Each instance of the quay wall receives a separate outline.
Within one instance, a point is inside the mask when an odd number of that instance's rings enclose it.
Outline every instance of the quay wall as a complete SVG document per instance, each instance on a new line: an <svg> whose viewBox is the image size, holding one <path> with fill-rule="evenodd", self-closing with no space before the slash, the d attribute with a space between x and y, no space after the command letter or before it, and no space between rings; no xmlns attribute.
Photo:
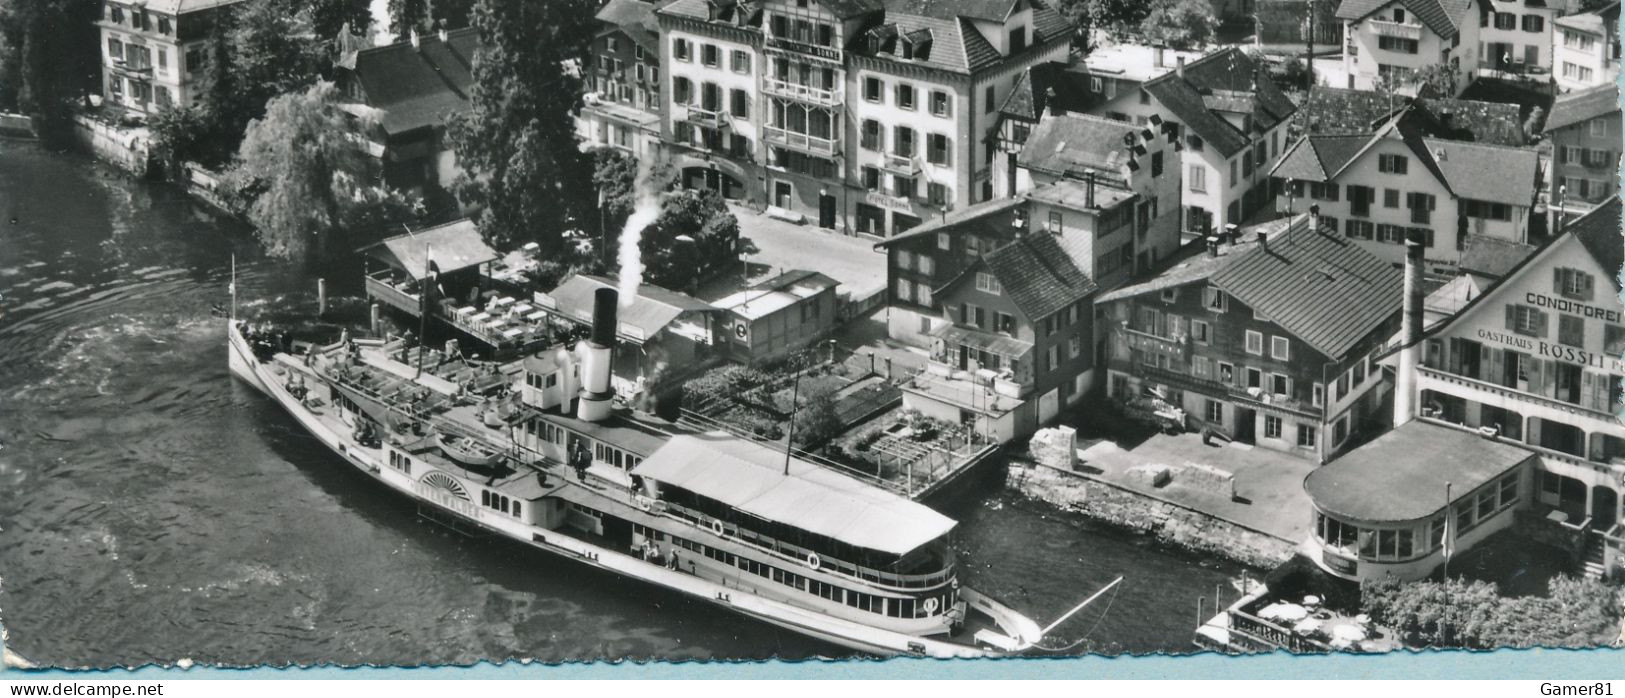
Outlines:
<svg viewBox="0 0 1625 698"><path fill-rule="evenodd" d="M1223 557L1255 568L1272 569L1295 555L1298 543L1248 528L1213 515L1149 495L1128 490L1078 473L1028 461L1011 459L1005 485L1009 490L1065 511L1075 512L1092 519L1155 537L1161 542L1201 553Z"/></svg>
<svg viewBox="0 0 1625 698"><path fill-rule="evenodd" d="M149 144L145 138L131 131L114 127L96 120L86 115L75 115L74 120L74 137L77 144L90 152L97 158L126 172L143 177L148 174L149 154Z"/></svg>

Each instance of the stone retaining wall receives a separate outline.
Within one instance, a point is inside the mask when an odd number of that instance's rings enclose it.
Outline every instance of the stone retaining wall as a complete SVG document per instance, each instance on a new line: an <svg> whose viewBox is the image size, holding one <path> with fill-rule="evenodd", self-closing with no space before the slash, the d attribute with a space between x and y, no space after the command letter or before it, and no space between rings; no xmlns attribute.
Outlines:
<svg viewBox="0 0 1625 698"><path fill-rule="evenodd" d="M139 176L144 176L148 173L149 145L145 139L130 132L101 122L87 115L80 114L74 117L74 134L80 146L86 149L99 159L124 171Z"/></svg>
<svg viewBox="0 0 1625 698"><path fill-rule="evenodd" d="M1271 569L1291 558L1296 551L1297 543L1259 532L1193 509L1076 474L1024 461L1011 461L1006 482L1009 489L1062 510L1076 512L1093 519L1154 536L1160 541L1194 551L1224 557L1255 568Z"/></svg>

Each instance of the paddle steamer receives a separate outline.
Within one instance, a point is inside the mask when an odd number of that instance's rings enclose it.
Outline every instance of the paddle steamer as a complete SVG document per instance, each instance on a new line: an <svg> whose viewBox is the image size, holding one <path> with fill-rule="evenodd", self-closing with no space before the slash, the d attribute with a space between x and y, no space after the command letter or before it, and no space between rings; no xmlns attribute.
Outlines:
<svg viewBox="0 0 1625 698"><path fill-rule="evenodd" d="M359 471L419 502L420 511L454 527L497 534L567 558L683 593L796 632L872 654L966 657L1014 653L1035 646L1043 633L1036 623L984 594L960 584L948 538L956 522L918 503L764 444L723 433L691 429L617 406L609 384L616 319L617 291L598 290L591 335L572 350L556 348L503 364L470 362L402 343L343 338L334 344L296 346L274 330L231 319L229 334L230 367L238 377L271 397L313 435Z"/></svg>

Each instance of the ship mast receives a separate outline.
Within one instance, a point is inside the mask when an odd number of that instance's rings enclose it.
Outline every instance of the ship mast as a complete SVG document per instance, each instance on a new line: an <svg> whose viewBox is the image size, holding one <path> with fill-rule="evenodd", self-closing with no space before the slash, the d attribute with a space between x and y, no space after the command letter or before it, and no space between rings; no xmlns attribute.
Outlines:
<svg viewBox="0 0 1625 698"><path fill-rule="evenodd" d="M430 311L430 292L436 280L431 271L435 268L432 262L432 243L425 243L425 272L422 284L420 286L420 323L418 340L419 344L415 371L414 382L421 377L423 360L426 346L426 327L428 315Z"/></svg>

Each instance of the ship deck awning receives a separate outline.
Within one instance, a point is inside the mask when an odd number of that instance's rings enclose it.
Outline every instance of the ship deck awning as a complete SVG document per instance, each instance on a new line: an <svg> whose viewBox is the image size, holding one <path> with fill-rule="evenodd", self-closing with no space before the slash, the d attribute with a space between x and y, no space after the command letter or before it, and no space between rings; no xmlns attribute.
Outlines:
<svg viewBox="0 0 1625 698"><path fill-rule="evenodd" d="M501 256L485 243L472 220L462 219L448 224L389 238L358 250L370 257L420 280L426 276L428 264L431 260L440 274L448 274L496 260Z"/></svg>
<svg viewBox="0 0 1625 698"><path fill-rule="evenodd" d="M952 345L964 345L993 354L1009 357L1020 358L1032 350L1033 343L998 334L970 330L952 325L945 325L935 333L937 337Z"/></svg>
<svg viewBox="0 0 1625 698"><path fill-rule="evenodd" d="M1371 523L1419 521L1430 517L1446 508L1446 484L1450 484L1450 497L1457 500L1537 457L1534 453L1514 444L1489 438L1473 432L1414 419L1310 473L1303 484L1316 509L1335 518Z"/></svg>
<svg viewBox="0 0 1625 698"><path fill-rule="evenodd" d="M633 474L693 492L762 519L787 525L858 547L902 556L946 535L956 522L918 503L799 458L790 458L789 473L785 473L785 454L762 445L718 432L703 435L678 435L636 467Z"/></svg>

